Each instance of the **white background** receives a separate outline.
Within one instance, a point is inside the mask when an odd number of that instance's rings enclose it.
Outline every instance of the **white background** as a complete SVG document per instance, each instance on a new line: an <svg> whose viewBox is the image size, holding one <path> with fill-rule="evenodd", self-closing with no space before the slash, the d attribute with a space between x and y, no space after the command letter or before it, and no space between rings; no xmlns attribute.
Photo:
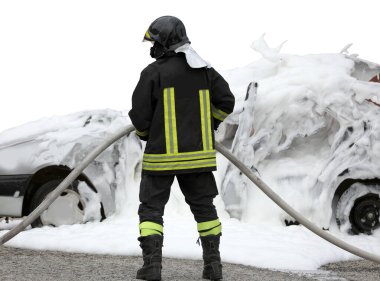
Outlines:
<svg viewBox="0 0 380 281"><path fill-rule="evenodd" d="M128 110L132 92L143 68L152 61L149 55L150 44L141 42L143 34L154 19L163 15L175 15L185 23L188 35L194 48L218 70L222 70L243 66L257 59L258 55L250 49L251 43L265 32L267 41L274 47L287 40L282 52L298 54L338 52L348 43L355 43L351 51L359 53L361 57L380 63L378 31L379 5L376 0L352 1L301 0L277 1L224 1L218 0L194 1L93 1L76 0L56 1L10 1L0 0L0 131L36 119L91 109L111 108L118 110Z"/></svg>

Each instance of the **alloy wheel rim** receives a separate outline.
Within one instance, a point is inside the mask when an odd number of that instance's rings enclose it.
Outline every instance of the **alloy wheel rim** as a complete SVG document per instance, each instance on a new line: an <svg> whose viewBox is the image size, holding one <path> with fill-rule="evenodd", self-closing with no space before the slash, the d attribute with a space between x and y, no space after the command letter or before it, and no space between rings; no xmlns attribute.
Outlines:
<svg viewBox="0 0 380 281"><path fill-rule="evenodd" d="M49 208L42 213L40 217L41 221L43 225L51 225L55 226L66 225L70 225L79 223L83 223L84 219L84 212L85 204L81 197L79 193L69 189L66 189L49 207Z"/></svg>

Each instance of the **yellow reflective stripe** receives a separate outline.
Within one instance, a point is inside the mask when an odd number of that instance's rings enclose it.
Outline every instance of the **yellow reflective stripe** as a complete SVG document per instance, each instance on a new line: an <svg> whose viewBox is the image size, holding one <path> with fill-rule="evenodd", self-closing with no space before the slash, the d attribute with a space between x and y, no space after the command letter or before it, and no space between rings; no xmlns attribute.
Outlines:
<svg viewBox="0 0 380 281"><path fill-rule="evenodd" d="M140 235L143 236L147 236L157 234L162 235L163 233L163 226L159 224L152 222L146 221L139 224L140 231Z"/></svg>
<svg viewBox="0 0 380 281"><path fill-rule="evenodd" d="M200 232L199 235L203 237L204 236L213 235L217 235L221 234L222 228L220 224L219 226L215 227L214 228L209 230L210 231Z"/></svg>
<svg viewBox="0 0 380 281"><path fill-rule="evenodd" d="M173 154L178 153L178 148L177 131L176 126L175 103L175 99L174 88L164 88L164 114L165 128L165 132L166 150L167 154Z"/></svg>
<svg viewBox="0 0 380 281"><path fill-rule="evenodd" d="M212 113L213 117L221 121L225 121L223 120L230 114L228 114L221 110L217 108L213 105L211 105L212 109Z"/></svg>
<svg viewBox="0 0 380 281"><path fill-rule="evenodd" d="M220 223L219 219L214 219L216 220L209 221L198 223L197 224L197 230L200 231L207 230L217 226L221 224Z"/></svg>
<svg viewBox="0 0 380 281"><path fill-rule="evenodd" d="M165 88L164 91L163 104L164 102L164 114L165 132L166 151L168 153L170 153L170 138L169 123L169 119L168 106L169 106L167 102L168 98L168 88Z"/></svg>
<svg viewBox="0 0 380 281"><path fill-rule="evenodd" d="M176 120L175 103L175 99L174 88L170 88L169 90L170 92L171 110L172 130L173 147L174 151L173 154L178 153L178 144L177 133Z"/></svg>
<svg viewBox="0 0 380 281"><path fill-rule="evenodd" d="M153 229L158 231L163 232L163 226L160 224L154 222L146 221L145 221L139 224L139 226L140 229Z"/></svg>
<svg viewBox="0 0 380 281"><path fill-rule="evenodd" d="M136 128L136 134L139 136L143 136L141 137L147 136L149 132L147 131L149 130L142 131L138 131Z"/></svg>
<svg viewBox="0 0 380 281"><path fill-rule="evenodd" d="M203 150L207 150L206 139L205 122L205 109L204 111L205 106L204 101L204 97L203 90L199 90L200 109L201 126L202 138Z"/></svg>
<svg viewBox="0 0 380 281"><path fill-rule="evenodd" d="M144 154L143 161L152 162L163 162L191 160L196 160L208 158L214 158L216 155L215 149L210 151L202 151L188 152L178 153L174 155L164 154Z"/></svg>
<svg viewBox="0 0 380 281"><path fill-rule="evenodd" d="M200 107L201 119L202 139L203 145L203 149L205 150L209 150L213 148L212 139L211 125L210 104L210 99L209 90L205 89L207 90L199 90Z"/></svg>
<svg viewBox="0 0 380 281"><path fill-rule="evenodd" d="M208 128L207 132L207 136L209 145L207 148L207 150L208 150L213 148L212 135L211 121L210 106L210 97L209 90L206 90L206 99L207 117L207 128Z"/></svg>
<svg viewBox="0 0 380 281"><path fill-rule="evenodd" d="M209 167L215 167L216 165L216 157L211 159L198 160L186 161L175 162L159 163L155 163L145 162L144 160L142 167L145 170L159 171L172 170L176 170L191 169Z"/></svg>
<svg viewBox="0 0 380 281"><path fill-rule="evenodd" d="M141 229L140 232L140 236L145 237L145 236L156 235L162 235L162 233L156 230L148 229Z"/></svg>
<svg viewBox="0 0 380 281"><path fill-rule="evenodd" d="M155 157L155 156L159 157L164 156L171 156L176 157L174 156L189 155L201 153L214 153L217 151L213 149L212 150L204 151L205 150L197 151L183 152L179 152L175 154L172 155L168 154L151 154L145 153L144 155L151 157Z"/></svg>
<svg viewBox="0 0 380 281"><path fill-rule="evenodd" d="M219 219L214 220L200 223L197 224L197 228L200 235L200 236L215 235L219 235L221 232L222 228Z"/></svg>

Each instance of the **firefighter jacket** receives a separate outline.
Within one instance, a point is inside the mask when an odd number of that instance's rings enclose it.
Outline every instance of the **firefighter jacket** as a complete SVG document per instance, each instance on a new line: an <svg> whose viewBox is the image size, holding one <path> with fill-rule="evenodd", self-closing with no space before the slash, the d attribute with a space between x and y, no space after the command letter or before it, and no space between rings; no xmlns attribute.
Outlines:
<svg viewBox="0 0 380 281"><path fill-rule="evenodd" d="M148 66L142 71L141 76L132 96L132 108L129 113L132 122L136 129L136 134L142 139L147 141L143 158L142 170L146 174L162 174L166 175L173 174L203 172L216 170L216 153L214 143L214 129L233 111L235 99L229 88L228 84L219 73L212 68L192 68L188 65L184 54L171 52L160 58Z"/></svg>

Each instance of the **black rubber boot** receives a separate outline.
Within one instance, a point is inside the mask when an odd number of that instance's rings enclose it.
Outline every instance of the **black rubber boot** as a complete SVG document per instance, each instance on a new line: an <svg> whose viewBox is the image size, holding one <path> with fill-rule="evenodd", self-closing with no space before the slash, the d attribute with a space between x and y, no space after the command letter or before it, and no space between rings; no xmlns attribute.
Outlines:
<svg viewBox="0 0 380 281"><path fill-rule="evenodd" d="M209 280L222 280L222 267L219 249L220 239L220 235L210 235L201 237L201 242L203 250L203 254L204 266L202 277Z"/></svg>
<svg viewBox="0 0 380 281"><path fill-rule="evenodd" d="M139 237L138 239L140 242L140 247L142 248L143 258L144 263L141 269L138 269L136 279L147 280L161 280L162 258L162 254L163 236L159 235L149 235L151 236Z"/></svg>

